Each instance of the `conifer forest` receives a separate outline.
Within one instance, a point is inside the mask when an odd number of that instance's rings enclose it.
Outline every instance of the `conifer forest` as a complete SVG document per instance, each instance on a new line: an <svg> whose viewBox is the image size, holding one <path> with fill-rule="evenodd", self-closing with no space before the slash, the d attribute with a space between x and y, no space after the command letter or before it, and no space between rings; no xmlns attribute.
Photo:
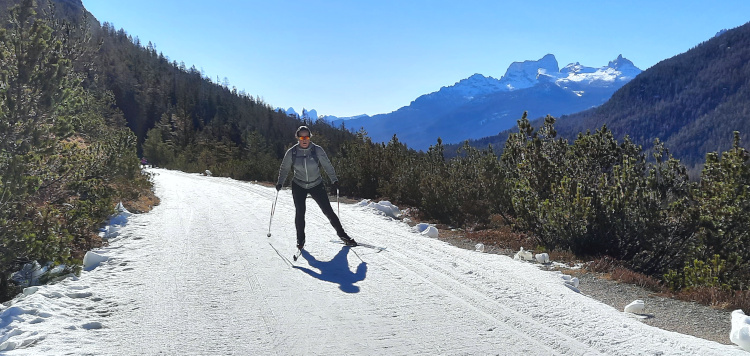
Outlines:
<svg viewBox="0 0 750 356"><path fill-rule="evenodd" d="M341 194L357 198L386 199L417 211L421 219L471 231L505 225L534 237L537 250L568 250L582 259L609 256L635 271L657 278L674 291L708 286L728 291L746 291L750 285L750 158L740 130L721 138L723 151L704 153L696 177L689 176L687 166L669 153L670 144L684 151L688 144L672 137L668 144L657 139L644 143L639 130L636 142L605 125L580 127L574 138L562 138L556 131L557 117L532 122L521 112L517 129L507 135L501 147L490 145L478 148L465 143L449 155L439 137L426 153L408 148L395 134L389 143L374 143L363 129L355 133L324 122L289 116L264 103L260 93L250 95L169 57L108 23L99 24L80 13L57 13L53 4L24 0L1 13L5 24L0 31L0 298L9 299L18 290L9 277L24 264L33 261L65 265L74 272L79 269L85 252L103 243L96 233L119 201L135 201L151 193L149 178L140 168L141 158L158 167L193 172L211 171L215 175L250 181L275 182L282 156L294 143L296 127L305 124L311 128L315 143L325 148L339 176ZM653 87L674 85L665 79L648 81ZM614 97L629 96L633 89L626 85ZM720 112L745 112L738 107L735 111L724 104ZM606 109L630 110L610 102ZM747 60L736 71L746 71ZM734 96L736 105L748 105Z"/></svg>

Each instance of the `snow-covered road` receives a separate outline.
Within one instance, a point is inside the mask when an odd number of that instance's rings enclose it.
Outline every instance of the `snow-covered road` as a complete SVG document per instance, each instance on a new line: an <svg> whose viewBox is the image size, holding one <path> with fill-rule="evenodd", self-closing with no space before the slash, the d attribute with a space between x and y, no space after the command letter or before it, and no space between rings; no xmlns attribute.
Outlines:
<svg viewBox="0 0 750 356"><path fill-rule="evenodd" d="M341 220L352 238L388 248L384 251L333 244L334 230L312 200L308 200L306 253L293 266L289 263L295 250L294 211L290 190L280 191L270 239L266 235L275 189L253 184L163 170L153 170L160 203L151 213L132 216L120 236L107 247L97 251L110 259L82 276L40 288L2 311L0 322L0 347L8 355L367 355L483 355L487 354L562 355L748 355L741 349L647 326L630 316L567 288L559 274L542 270L535 264L515 261L505 256L463 250L413 232L407 224L372 213L373 209L349 204L341 204Z"/></svg>

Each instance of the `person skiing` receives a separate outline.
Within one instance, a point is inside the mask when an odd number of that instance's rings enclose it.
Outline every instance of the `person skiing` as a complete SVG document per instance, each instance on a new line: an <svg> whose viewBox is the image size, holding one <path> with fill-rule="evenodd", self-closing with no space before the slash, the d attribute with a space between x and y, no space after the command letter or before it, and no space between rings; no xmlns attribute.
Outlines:
<svg viewBox="0 0 750 356"><path fill-rule="evenodd" d="M292 181L292 195L296 210L295 221L297 236L297 247L302 251L305 243L305 223L306 201L308 193L313 198L336 231L339 238L348 246L357 246L356 241L349 237L344 230L340 220L333 210L325 190L320 170L320 165L324 168L335 189L339 188L339 183L334 168L323 149L310 141L312 135L310 129L306 126L300 126L295 133L299 142L286 152L281 164L276 189L280 191L291 169L295 169Z"/></svg>

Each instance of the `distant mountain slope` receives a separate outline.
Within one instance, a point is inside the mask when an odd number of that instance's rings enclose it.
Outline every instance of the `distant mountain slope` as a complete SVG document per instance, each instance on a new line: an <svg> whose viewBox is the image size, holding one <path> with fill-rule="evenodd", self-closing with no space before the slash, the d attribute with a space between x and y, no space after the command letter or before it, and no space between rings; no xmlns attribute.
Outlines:
<svg viewBox="0 0 750 356"><path fill-rule="evenodd" d="M579 132L593 131L605 125L620 139L627 135L648 150L656 137L664 142L674 156L689 166L703 163L707 152L721 152L731 148L734 131L740 131L741 145L750 149L750 22L735 29L719 32L716 36L684 53L658 63L639 75L612 95L611 99L601 106L575 114L561 116L556 123L557 134L573 140ZM512 128L499 134L471 141L472 146L483 148L491 145L500 151L510 132L516 131ZM450 153L456 152L457 144L445 148ZM543 123L542 118L531 122L537 128ZM516 119L520 118L523 112L516 112Z"/></svg>
<svg viewBox="0 0 750 356"><path fill-rule="evenodd" d="M702 163L707 152L728 150L732 144L732 131L740 130L743 146L748 147L750 131L750 22L740 27L724 32L686 52L656 64L616 92L608 102L597 108L582 113L561 117L556 126L561 135L573 137L580 131L593 130L606 124L619 139L628 135L636 142L649 148L656 137L664 142L673 154L687 164Z"/></svg>
<svg viewBox="0 0 750 356"><path fill-rule="evenodd" d="M56 16L67 20L78 21L81 17L81 15L85 14L89 22L98 26L98 24L95 19L84 7L81 0L52 0L52 2ZM20 4L23 0L0 0L0 15L4 18L7 13L7 9L12 6ZM48 11L48 0L36 0L38 11Z"/></svg>
<svg viewBox="0 0 750 356"><path fill-rule="evenodd" d="M453 85L419 97L409 105L391 113L352 119L344 122L347 128L354 130L364 127L374 141L388 141L395 132L401 141L416 149L425 149L436 142L438 136L445 142L459 142L463 140L488 136L513 126L522 111L529 111L530 118L550 114L557 116L580 111L602 104L619 88L641 72L633 63L621 56L603 68L593 68L574 63L560 69L554 55L549 54L536 61L516 62L510 65L503 77L499 79L476 74ZM333 125L340 125L344 120L336 120Z"/></svg>

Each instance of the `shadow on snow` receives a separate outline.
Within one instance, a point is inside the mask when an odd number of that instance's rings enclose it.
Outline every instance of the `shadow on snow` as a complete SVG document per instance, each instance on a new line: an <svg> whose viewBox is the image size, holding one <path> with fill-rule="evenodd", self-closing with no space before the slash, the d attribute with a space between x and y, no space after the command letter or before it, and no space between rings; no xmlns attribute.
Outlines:
<svg viewBox="0 0 750 356"><path fill-rule="evenodd" d="M358 265L355 272L350 271L347 257L350 247L344 246L338 254L334 258L329 261L319 261L307 251L303 250L301 256L305 258L310 266L321 272L317 272L305 267L297 266L293 267L298 269L317 279L324 281L338 284L341 291L348 293L359 293L360 287L353 284L365 280L367 271L367 265L364 261Z"/></svg>

